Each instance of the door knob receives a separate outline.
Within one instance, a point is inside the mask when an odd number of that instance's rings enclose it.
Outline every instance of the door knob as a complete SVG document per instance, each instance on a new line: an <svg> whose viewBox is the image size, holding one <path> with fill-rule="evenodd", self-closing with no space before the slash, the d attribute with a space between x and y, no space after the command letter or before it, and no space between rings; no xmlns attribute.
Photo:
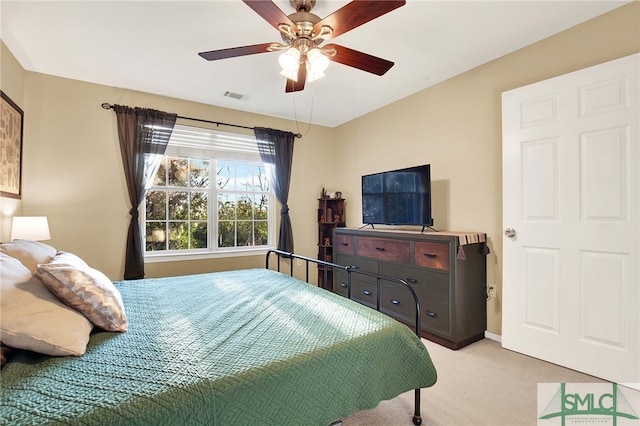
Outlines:
<svg viewBox="0 0 640 426"><path fill-rule="evenodd" d="M505 236L512 238L516 236L516 230L512 228L506 228L504 232Z"/></svg>

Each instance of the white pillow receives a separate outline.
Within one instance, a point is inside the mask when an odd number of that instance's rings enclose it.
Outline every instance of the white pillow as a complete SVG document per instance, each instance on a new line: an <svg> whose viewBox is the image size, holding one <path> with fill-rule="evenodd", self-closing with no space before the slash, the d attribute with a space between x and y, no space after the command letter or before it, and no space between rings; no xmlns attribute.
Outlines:
<svg viewBox="0 0 640 426"><path fill-rule="evenodd" d="M71 253L59 252L49 263L38 265L37 275L49 289L64 303L82 313L96 326L108 331L116 331L123 332L127 330L128 323L120 293L108 277L101 272L90 267L79 258Z"/></svg>
<svg viewBox="0 0 640 426"><path fill-rule="evenodd" d="M39 265L47 263L64 264L80 268L88 268L89 266L85 261L73 253L61 251L59 250L53 257L46 262L39 262Z"/></svg>
<svg viewBox="0 0 640 426"><path fill-rule="evenodd" d="M93 325L80 313L62 303L55 295L51 293L39 279L33 276L29 269L18 260L0 252L0 340L9 347L24 349L50 355L82 355L85 351Z"/></svg>
<svg viewBox="0 0 640 426"><path fill-rule="evenodd" d="M46 263L51 260L52 257L56 255L56 249L44 243L34 241L22 240L15 240L0 244L0 252L4 253L12 257L17 259L25 265L30 270L32 274L36 274L37 264Z"/></svg>

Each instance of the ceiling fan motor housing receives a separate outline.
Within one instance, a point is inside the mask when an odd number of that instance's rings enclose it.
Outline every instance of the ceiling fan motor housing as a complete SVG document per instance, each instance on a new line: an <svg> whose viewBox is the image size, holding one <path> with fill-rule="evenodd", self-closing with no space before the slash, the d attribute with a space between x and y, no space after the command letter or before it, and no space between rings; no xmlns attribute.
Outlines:
<svg viewBox="0 0 640 426"><path fill-rule="evenodd" d="M316 4L316 0L290 0L290 4L295 10L299 12L303 11L306 12L310 12L315 5Z"/></svg>
<svg viewBox="0 0 640 426"><path fill-rule="evenodd" d="M302 39L309 42L308 45L319 45L323 40L319 38L315 38L313 31L315 24L319 22L322 19L312 13L304 12L296 12L288 16L291 21L297 26L297 32L294 34L288 31L281 31L281 35L283 40L287 45L297 40Z"/></svg>

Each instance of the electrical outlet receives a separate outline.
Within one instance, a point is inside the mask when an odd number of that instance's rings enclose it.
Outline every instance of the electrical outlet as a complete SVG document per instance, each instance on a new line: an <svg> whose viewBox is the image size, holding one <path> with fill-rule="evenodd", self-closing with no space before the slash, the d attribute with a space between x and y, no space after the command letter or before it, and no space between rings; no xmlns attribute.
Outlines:
<svg viewBox="0 0 640 426"><path fill-rule="evenodd" d="M295 261L295 265L298 266L302 266L303 264L303 260L301 259L296 259Z"/></svg>

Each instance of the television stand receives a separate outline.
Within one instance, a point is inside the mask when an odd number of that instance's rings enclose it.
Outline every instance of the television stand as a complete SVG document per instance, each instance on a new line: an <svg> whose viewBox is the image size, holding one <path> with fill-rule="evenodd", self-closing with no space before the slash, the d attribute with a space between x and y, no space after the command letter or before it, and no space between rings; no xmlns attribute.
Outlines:
<svg viewBox="0 0 640 426"><path fill-rule="evenodd" d="M485 336L487 311L486 298L486 234L444 231L419 233L418 231L366 229L345 228L334 228L335 263L357 267L363 271L404 279L415 291L419 298L421 313L421 336L452 349L458 349ZM407 289L385 283L378 284L376 280L368 277L353 278L350 283L345 271L334 269L333 292L374 308L379 304L381 311L406 324L415 324L415 311L412 307L412 298Z"/></svg>
<svg viewBox="0 0 640 426"><path fill-rule="evenodd" d="M433 227L429 225L423 225L422 228L421 233L424 233L425 231L425 229L427 229L433 232L439 232L438 230Z"/></svg>

